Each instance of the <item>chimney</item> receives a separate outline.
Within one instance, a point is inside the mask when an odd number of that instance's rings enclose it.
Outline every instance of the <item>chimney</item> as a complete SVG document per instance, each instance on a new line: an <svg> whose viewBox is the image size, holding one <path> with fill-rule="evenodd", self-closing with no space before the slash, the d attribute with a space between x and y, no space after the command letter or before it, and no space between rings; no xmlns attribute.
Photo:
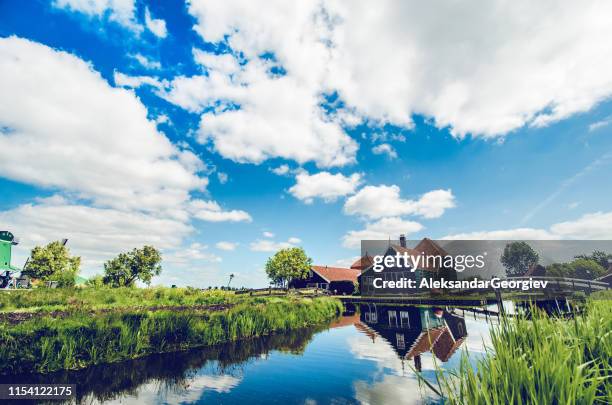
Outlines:
<svg viewBox="0 0 612 405"><path fill-rule="evenodd" d="M399 238L401 248L402 247L406 247L406 238L404 234L401 234Z"/></svg>

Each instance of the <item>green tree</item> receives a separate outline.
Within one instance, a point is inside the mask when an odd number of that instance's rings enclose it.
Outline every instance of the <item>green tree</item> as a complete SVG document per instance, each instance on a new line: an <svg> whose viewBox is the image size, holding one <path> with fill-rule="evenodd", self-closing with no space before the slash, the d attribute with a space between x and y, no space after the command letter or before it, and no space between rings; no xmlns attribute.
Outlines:
<svg viewBox="0 0 612 405"><path fill-rule="evenodd" d="M555 277L572 277L574 270L570 264L566 263L554 263L546 267L546 276Z"/></svg>
<svg viewBox="0 0 612 405"><path fill-rule="evenodd" d="M294 247L279 250L276 254L268 259L265 269L268 276L273 282L284 287L288 286L289 282L294 279L302 279L307 278L312 265L312 259L308 257L302 248Z"/></svg>
<svg viewBox="0 0 612 405"><path fill-rule="evenodd" d="M501 262L506 269L506 274L511 277L516 276L522 276L532 266L537 264L539 260L539 256L536 251L533 250L530 245L522 241L507 244L501 257Z"/></svg>
<svg viewBox="0 0 612 405"><path fill-rule="evenodd" d="M602 251L596 250L590 255L581 255L575 256L575 259L585 259L594 261L598 263L602 268L607 269L612 262L612 254L608 254Z"/></svg>
<svg viewBox="0 0 612 405"><path fill-rule="evenodd" d="M35 279L39 279L45 281L57 281L59 287L69 287L74 286L76 277L80 269L81 258L76 256L71 256L68 248L61 241L54 241L43 247L39 246L32 249L29 261L22 272L23 275L27 275Z"/></svg>
<svg viewBox="0 0 612 405"><path fill-rule="evenodd" d="M103 282L113 287L133 286L138 279L148 285L149 285L153 276L157 276L162 272L161 262L162 258L160 252L152 246L144 246L139 249L136 248L129 252L119 254L117 257L108 261L104 265L104 273Z"/></svg>
<svg viewBox="0 0 612 405"><path fill-rule="evenodd" d="M579 258L571 262L570 265L573 271L572 277L582 279L592 280L604 274L605 274L606 270L596 261L588 259Z"/></svg>

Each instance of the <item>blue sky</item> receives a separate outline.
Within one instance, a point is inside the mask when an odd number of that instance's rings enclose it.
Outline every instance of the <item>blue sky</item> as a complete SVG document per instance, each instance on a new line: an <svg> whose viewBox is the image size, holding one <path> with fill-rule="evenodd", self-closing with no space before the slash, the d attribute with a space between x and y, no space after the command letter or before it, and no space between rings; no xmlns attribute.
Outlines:
<svg viewBox="0 0 612 405"><path fill-rule="evenodd" d="M279 247L302 246L317 264L346 265L358 254L360 238L396 238L401 231L411 238L432 237L557 239L604 239L612 237L612 101L612 48L603 40L612 34L609 5L594 2L590 7L568 3L559 8L525 3L531 17L525 19L507 4L499 6L427 9L410 2L383 2L375 6L346 8L343 2L264 3L232 1L222 3L58 0L54 2L0 1L0 191L0 224L22 238L16 260L23 261L32 246L68 236L73 252L84 257L83 275L100 274L103 261L124 250L150 242L164 250L164 273L157 283L204 286L224 283L229 273L236 273L236 285L266 285L262 270L266 259Z"/></svg>

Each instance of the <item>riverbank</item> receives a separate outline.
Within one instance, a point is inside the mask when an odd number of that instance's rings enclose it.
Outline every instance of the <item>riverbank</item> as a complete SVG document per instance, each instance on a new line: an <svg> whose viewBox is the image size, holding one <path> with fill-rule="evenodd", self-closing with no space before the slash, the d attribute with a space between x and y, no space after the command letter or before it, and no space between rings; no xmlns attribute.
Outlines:
<svg viewBox="0 0 612 405"><path fill-rule="evenodd" d="M612 302L608 299L591 299L583 313L569 320L555 317L536 311L530 320L522 317L503 319L499 326L491 329L491 345L487 350L487 356L477 362L476 367L470 364L467 352L463 354L459 369L448 377L439 372L440 386L451 404L533 404L554 403L573 404L612 403Z"/></svg>
<svg viewBox="0 0 612 405"><path fill-rule="evenodd" d="M179 289L131 289L117 292L80 291L71 296L62 291L52 292L22 292L11 304L24 313L37 313L35 317L16 323L0 320L0 374L33 373L45 373L65 369L78 369L98 364L109 363L142 357L150 354L175 351L251 338L319 324L328 321L341 313L343 307L339 301L329 298L293 298L237 297L231 293L191 291ZM165 306L180 305L180 310ZM54 311L62 311L60 316L54 316ZM142 297L151 293L149 301Z"/></svg>

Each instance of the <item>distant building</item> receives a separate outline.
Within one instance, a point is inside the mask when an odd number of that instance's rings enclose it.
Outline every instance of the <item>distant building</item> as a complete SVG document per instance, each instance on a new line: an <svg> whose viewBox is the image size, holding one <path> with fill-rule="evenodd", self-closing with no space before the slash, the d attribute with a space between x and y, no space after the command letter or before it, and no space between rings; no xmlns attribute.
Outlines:
<svg viewBox="0 0 612 405"><path fill-rule="evenodd" d="M289 286L291 288L310 288L315 287L328 290L333 293L340 294L344 294L348 295L353 293L355 284L361 271L357 269L313 265L311 268L309 275L306 279L298 279L292 280Z"/></svg>

